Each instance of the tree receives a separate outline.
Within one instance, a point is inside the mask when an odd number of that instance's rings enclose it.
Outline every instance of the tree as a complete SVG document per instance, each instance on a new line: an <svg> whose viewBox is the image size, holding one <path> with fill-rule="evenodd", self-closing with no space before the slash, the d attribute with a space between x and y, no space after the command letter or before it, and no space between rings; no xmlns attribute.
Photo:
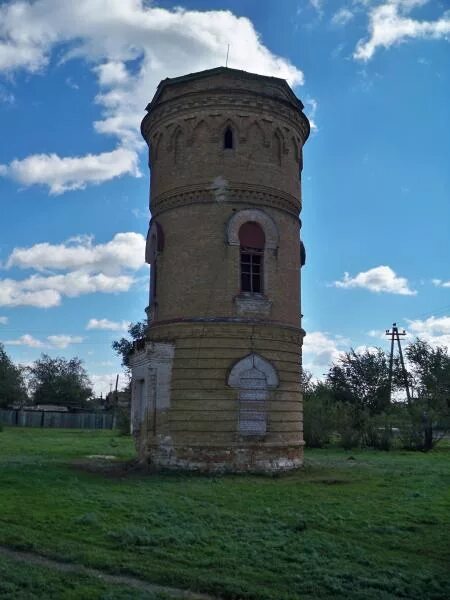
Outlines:
<svg viewBox="0 0 450 600"><path fill-rule="evenodd" d="M123 337L119 340L113 341L112 348L122 359L122 365L129 370L129 359L133 346L134 342L145 337L147 328L147 322L141 321L136 323L131 323L128 328L128 333L131 337L131 339Z"/></svg>
<svg viewBox="0 0 450 600"><path fill-rule="evenodd" d="M450 428L450 357L447 347L443 346L432 347L428 342L417 338L415 342L407 346L405 352L407 358L410 378L413 382L414 393L410 408L410 413L413 424L419 435L417 446L424 451L430 451Z"/></svg>
<svg viewBox="0 0 450 600"><path fill-rule="evenodd" d="M131 339L124 337L113 342L112 345L113 350L121 357L122 366L125 367L129 380L126 390L131 398L131 374L129 361L130 355L133 349L133 343L145 337L148 324L142 320L141 322L131 323L128 329L128 333ZM124 434L130 434L130 409L128 408L117 406L117 399L115 399L117 420L119 430Z"/></svg>
<svg viewBox="0 0 450 600"><path fill-rule="evenodd" d="M349 403L362 410L366 409L372 414L381 413L389 407L389 370L388 361L385 353L380 347L373 350L367 349L363 352L357 352L353 349L346 353L331 367L327 376L327 383L332 390L336 400Z"/></svg>
<svg viewBox="0 0 450 600"><path fill-rule="evenodd" d="M0 408L15 404L23 405L28 399L23 373L22 369L13 364L4 349L4 347L0 342Z"/></svg>
<svg viewBox="0 0 450 600"><path fill-rule="evenodd" d="M328 385L322 381L313 382L310 373L304 372L302 379L303 397L303 405L304 439L307 447L312 447L321 448L330 442L331 437L336 428L336 403L333 397L332 392Z"/></svg>
<svg viewBox="0 0 450 600"><path fill-rule="evenodd" d="M53 358L43 353L40 359L36 360L32 366L28 368L30 389L35 404L53 404L66 406L70 408L81 408L87 406L87 401L93 394L92 386L82 362L78 357L68 360L61 357Z"/></svg>

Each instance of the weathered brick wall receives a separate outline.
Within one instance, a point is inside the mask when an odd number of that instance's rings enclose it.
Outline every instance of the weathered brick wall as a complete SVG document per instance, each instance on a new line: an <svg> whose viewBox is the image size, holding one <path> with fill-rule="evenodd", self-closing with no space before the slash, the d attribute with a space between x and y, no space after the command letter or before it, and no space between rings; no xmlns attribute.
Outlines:
<svg viewBox="0 0 450 600"><path fill-rule="evenodd" d="M226 235L227 223L234 212L249 206L236 203L231 199L222 203L194 204L163 212L158 219L162 226L165 238L164 248L158 258L157 322L177 318L238 316L233 298L240 293L240 248L227 244ZM263 206L263 210L272 217L280 233L279 247L274 250L266 249L264 264L264 278L265 294L272 304L270 319L298 327L300 317L299 291L300 265L299 223L297 218L281 210Z"/></svg>
<svg viewBox="0 0 450 600"><path fill-rule="evenodd" d="M300 364L303 333L300 320L300 245L299 214L301 209L300 174L302 163L302 147L309 133L309 124L301 110L302 106L284 81L228 69L215 70L162 82L142 123L142 132L150 148L152 216L163 234L164 242L157 252L157 291L152 308L153 321L148 333L149 341L171 343L175 346L169 407L150 409L138 441L141 459L160 466L188 468L274 471L298 467L302 462L302 402L300 390ZM259 355L276 369L279 384L268 392L264 403L268 426L262 435L242 435L239 431L239 392L228 385L227 377L234 364L248 355ZM266 230L266 248L264 254L264 295L242 294L240 290L240 248L230 234L232 219L244 210ZM151 370L152 352L143 350L134 359ZM233 131L233 149L224 149L224 133L227 126Z"/></svg>
<svg viewBox="0 0 450 600"><path fill-rule="evenodd" d="M172 386L169 416L161 412L161 422L157 423L155 438L149 438L150 447L156 452L163 438L171 450L170 457L158 459L168 466L184 466L183 461L186 456L190 456L191 467L214 470L226 450L230 451L228 468L235 470L276 470L289 459L291 467L300 466L303 454L302 428L302 400L300 390L300 362L299 352L303 334L295 328L263 323L194 323L190 322L155 326L151 328L149 337L153 341L171 340L175 345L175 354L172 373ZM271 391L267 406L267 433L263 436L241 436L238 431L238 395L236 390L227 385L227 377L233 365L239 360L252 353L257 353L271 362L277 371L280 379L279 387Z"/></svg>

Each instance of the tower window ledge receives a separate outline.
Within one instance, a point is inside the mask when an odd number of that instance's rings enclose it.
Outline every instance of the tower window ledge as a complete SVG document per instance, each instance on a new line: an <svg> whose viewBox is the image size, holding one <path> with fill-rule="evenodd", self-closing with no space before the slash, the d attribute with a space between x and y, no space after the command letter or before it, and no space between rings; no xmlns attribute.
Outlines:
<svg viewBox="0 0 450 600"><path fill-rule="evenodd" d="M234 297L234 305L237 315L242 316L254 316L269 317L271 313L272 303L264 294L247 292L243 292Z"/></svg>

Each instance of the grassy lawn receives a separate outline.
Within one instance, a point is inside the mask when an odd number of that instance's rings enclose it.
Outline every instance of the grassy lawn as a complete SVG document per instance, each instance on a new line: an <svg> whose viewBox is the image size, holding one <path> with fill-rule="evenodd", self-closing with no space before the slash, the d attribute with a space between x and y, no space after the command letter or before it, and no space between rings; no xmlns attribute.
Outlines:
<svg viewBox="0 0 450 600"><path fill-rule="evenodd" d="M92 455L113 455L124 461L133 456L132 440L104 431L97 432L6 428L0 435L0 545L31 551L60 560L79 563L109 572L133 575L153 583L208 592L228 599L287 600L351 598L384 600L397 598L442 600L450 598L450 447L443 447L428 454L415 453L326 450L307 451L307 467L299 473L277 478L234 476L213 477L89 472L78 464ZM80 576L48 572L42 567L25 568L0 557L0 598L158 598L104 585Z"/></svg>
<svg viewBox="0 0 450 600"><path fill-rule="evenodd" d="M109 585L95 578L86 576L60 573L47 568L25 564L0 557L0 598L7 600L33 600L37 599L56 600L170 600L169 596L162 594L150 594L138 591L125 586L115 585Z"/></svg>

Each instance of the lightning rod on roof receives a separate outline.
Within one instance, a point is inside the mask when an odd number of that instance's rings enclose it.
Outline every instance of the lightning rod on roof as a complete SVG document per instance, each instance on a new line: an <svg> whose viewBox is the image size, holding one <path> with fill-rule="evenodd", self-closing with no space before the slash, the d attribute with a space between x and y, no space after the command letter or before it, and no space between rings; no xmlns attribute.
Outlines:
<svg viewBox="0 0 450 600"><path fill-rule="evenodd" d="M226 63L226 67L228 67L228 62L229 54L230 44L228 44L227 48Z"/></svg>

